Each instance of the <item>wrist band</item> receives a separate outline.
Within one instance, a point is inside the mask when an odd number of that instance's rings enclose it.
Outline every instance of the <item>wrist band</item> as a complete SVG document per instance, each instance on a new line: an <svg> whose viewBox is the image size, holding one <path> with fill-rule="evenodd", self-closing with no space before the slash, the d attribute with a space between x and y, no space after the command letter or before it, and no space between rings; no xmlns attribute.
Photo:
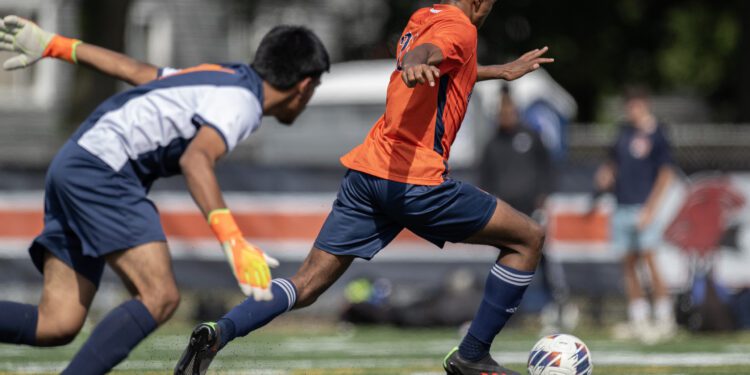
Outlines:
<svg viewBox="0 0 750 375"><path fill-rule="evenodd" d="M77 64L76 50L78 46L82 41L65 37L58 35L54 35L48 44L43 54L43 57L51 57L60 59Z"/></svg>
<svg viewBox="0 0 750 375"><path fill-rule="evenodd" d="M208 216L208 222L210 227L220 242L225 242L237 236L241 236L241 233L230 211L226 208L212 210Z"/></svg>

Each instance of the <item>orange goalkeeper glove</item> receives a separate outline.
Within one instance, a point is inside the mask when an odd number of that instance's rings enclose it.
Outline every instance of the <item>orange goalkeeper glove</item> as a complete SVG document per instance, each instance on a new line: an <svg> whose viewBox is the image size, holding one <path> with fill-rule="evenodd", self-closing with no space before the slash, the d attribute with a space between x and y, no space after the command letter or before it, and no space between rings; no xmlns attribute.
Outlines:
<svg viewBox="0 0 750 375"><path fill-rule="evenodd" d="M51 57L65 60L72 63L77 63L76 50L81 41L64 37L44 30L31 21L14 15L9 15L0 20L0 50L18 54L3 63L4 70L10 70L28 67L44 57Z"/></svg>
<svg viewBox="0 0 750 375"><path fill-rule="evenodd" d="M273 296L270 288L271 282L271 276L269 267L277 267L279 262L245 240L232 215L228 209L218 209L212 211L208 216L209 225L222 245L233 272L244 294L248 296L253 296L255 300L271 300Z"/></svg>

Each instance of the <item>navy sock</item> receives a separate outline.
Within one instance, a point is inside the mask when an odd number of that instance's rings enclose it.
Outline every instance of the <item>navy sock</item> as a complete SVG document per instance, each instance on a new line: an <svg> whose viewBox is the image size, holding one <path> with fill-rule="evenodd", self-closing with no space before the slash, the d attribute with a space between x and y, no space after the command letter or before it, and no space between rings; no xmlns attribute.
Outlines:
<svg viewBox="0 0 750 375"><path fill-rule="evenodd" d="M80 375L91 374L103 374L108 372L120 362L126 358L130 351L157 327L157 323L143 303L138 300L131 300L122 304L110 312L97 326L62 374Z"/></svg>
<svg viewBox="0 0 750 375"><path fill-rule="evenodd" d="M471 361L477 361L489 354L489 350L494 338L502 329L510 317L516 312L525 291L533 278L533 272L523 272L496 263L487 278L483 299L476 315L470 326L468 333L459 346L459 353L462 358Z"/></svg>
<svg viewBox="0 0 750 375"><path fill-rule="evenodd" d="M217 322L221 330L220 334L221 338L220 348L222 348L230 341L238 337L243 337L253 331L265 325L278 316L292 309L295 305L297 292L295 286L289 280L283 279L273 279L271 286L271 290L274 298L270 301L256 301L253 297L249 297L240 304L235 307Z"/></svg>
<svg viewBox="0 0 750 375"><path fill-rule="evenodd" d="M37 306L6 301L0 301L0 342L7 343L31 345L35 345L36 339L36 333L38 318L38 310Z"/></svg>

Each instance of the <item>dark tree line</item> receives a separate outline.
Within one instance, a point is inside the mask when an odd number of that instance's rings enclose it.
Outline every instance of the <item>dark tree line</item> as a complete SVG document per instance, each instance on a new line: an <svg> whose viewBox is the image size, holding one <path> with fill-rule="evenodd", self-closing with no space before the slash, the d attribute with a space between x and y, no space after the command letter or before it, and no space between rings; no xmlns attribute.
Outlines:
<svg viewBox="0 0 750 375"><path fill-rule="evenodd" d="M557 62L548 68L554 77L576 97L580 106L579 121L595 121L599 102L604 96L618 94L628 84L648 85L655 93L687 94L705 98L714 110L713 120L750 122L750 2L739 0L716 1L704 0L615 0L611 1L581 0L572 2L529 0L501 0L480 32L480 63L504 62L530 49L548 45ZM392 46L414 9L430 2L386 0L391 10L382 44L377 46L352 46L347 52L347 58L387 57L393 50Z"/></svg>

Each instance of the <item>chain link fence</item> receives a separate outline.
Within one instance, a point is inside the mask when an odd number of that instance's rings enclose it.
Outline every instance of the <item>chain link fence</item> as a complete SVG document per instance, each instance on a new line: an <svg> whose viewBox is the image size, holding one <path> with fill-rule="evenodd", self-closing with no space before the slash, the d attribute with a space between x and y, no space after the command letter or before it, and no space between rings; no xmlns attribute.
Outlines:
<svg viewBox="0 0 750 375"><path fill-rule="evenodd" d="M673 157L677 165L687 173L709 170L750 170L750 125L726 124L673 124L668 126L667 133L672 145ZM588 124L570 126L568 134L569 146L568 161L572 165L598 163L606 159L608 150L617 135L617 127Z"/></svg>

